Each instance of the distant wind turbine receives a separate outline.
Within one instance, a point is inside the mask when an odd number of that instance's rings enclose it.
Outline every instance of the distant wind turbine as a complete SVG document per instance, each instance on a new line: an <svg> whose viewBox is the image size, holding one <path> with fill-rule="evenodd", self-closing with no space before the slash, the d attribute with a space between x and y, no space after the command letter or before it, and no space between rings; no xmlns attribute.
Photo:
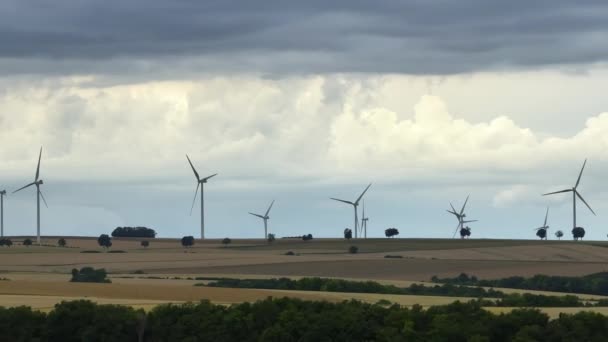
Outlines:
<svg viewBox="0 0 608 342"><path fill-rule="evenodd" d="M40 212L40 200L41 198L48 209L47 203L39 187L43 184L43 179L39 179L40 173L40 166L42 150L41 146L39 157L35 178L34 182L30 183L15 191L12 193L15 193L34 185L36 186L37 194L37 242L40 246L41 241L40 236L40 223L41 219Z"/></svg>
<svg viewBox="0 0 608 342"><path fill-rule="evenodd" d="M354 209L354 224L355 238L359 237L358 236L358 212L357 208L359 204L359 203L364 195L371 186L372 184L370 183L356 200L355 202L348 201L340 199L334 198L330 198L330 199L348 204L352 205Z"/></svg>
<svg viewBox="0 0 608 342"><path fill-rule="evenodd" d="M362 204L362 213L361 226L361 230L364 235L365 240L367 237L367 223L369 219L365 214L365 201L363 201Z"/></svg>
<svg viewBox="0 0 608 342"><path fill-rule="evenodd" d="M6 190L2 190L1 192L0 190L0 237L4 237L4 207L3 202L4 204L4 198L6 195Z"/></svg>
<svg viewBox="0 0 608 342"><path fill-rule="evenodd" d="M201 239L205 239L205 234L204 211L204 184L211 178L217 175L217 173L201 179L187 154L186 156L188 161L193 171L197 181L197 185L191 209L190 215L192 214L193 208L195 204L198 192L199 186L201 190Z"/></svg>
<svg viewBox="0 0 608 342"><path fill-rule="evenodd" d="M249 214L260 218L263 219L264 225L264 234L266 240L268 237L268 225L267 225L269 218L270 220L269 213L274 203L274 200L273 200L264 215L261 215L249 212Z"/></svg>
<svg viewBox="0 0 608 342"><path fill-rule="evenodd" d="M578 197L587 207L595 216L595 213L584 199L580 194L577 189L579 185L587 160L585 159L577 180L573 188L569 189L566 189L559 191L543 194L543 196L561 193L572 192L573 194L573 229L577 228L576 221L576 198Z"/></svg>
<svg viewBox="0 0 608 342"><path fill-rule="evenodd" d="M468 202L470 195L468 195L460 211L458 213L450 201L450 205L452 210L445 210L448 212L456 216L457 220L458 220L458 224L455 231L453 235L453 239L454 238L459 229L464 229L464 224L467 223L473 222L477 222L477 220L465 220L463 219L467 216L464 212L466 206Z"/></svg>

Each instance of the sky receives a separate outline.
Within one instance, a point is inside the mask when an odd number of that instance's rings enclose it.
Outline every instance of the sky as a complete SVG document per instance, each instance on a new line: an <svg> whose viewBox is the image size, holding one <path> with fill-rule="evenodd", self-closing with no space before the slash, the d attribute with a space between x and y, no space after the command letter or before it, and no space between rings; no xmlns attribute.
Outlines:
<svg viewBox="0 0 608 342"><path fill-rule="evenodd" d="M387 227L397 227L401 237L451 238L458 221L444 210L461 205L470 194L467 211L473 238L533 238L549 206L550 239L558 228L569 238L572 225L572 196L565 194L543 197L542 193L573 187L585 158L589 158L578 190L598 216L578 202L578 224L587 230L586 239L606 239L608 232L608 188L603 177L608 169L608 44L608 4L604 1L403 1L204 1L67 1L5 0L0 6L0 188L11 192L34 180L38 151L43 146L41 176L48 207L42 209L42 235L97 235L111 232L116 226L147 226L155 229L160 237L199 236L199 212L190 213L196 181L184 155L188 154L201 175L219 174L205 185L206 235L211 238L263 237L263 222L247 212L261 213L275 200L268 229L279 237L312 233L315 237L336 237L353 225L353 208L328 198L355 200L368 183L373 183L365 198L369 237L381 237ZM9 194L5 201L5 235L35 235L36 214L35 189Z"/></svg>

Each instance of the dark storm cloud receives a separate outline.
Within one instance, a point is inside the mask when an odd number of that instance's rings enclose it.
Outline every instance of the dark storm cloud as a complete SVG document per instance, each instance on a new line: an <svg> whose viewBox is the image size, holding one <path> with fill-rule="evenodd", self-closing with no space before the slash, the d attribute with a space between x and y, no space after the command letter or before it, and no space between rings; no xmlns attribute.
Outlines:
<svg viewBox="0 0 608 342"><path fill-rule="evenodd" d="M295 72L381 72L447 74L491 69L536 67L604 62L608 55L608 1L498 1L476 0L450 1L230 1L171 1L167 0L125 1L57 0L52 2L9 0L0 3L0 72L83 72L102 73L175 69L190 70L249 71L275 73Z"/></svg>

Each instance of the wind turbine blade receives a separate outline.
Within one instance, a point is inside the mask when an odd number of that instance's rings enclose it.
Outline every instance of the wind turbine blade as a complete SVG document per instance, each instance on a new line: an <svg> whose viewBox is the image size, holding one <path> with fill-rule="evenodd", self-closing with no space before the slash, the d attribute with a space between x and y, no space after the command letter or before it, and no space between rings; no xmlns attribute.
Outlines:
<svg viewBox="0 0 608 342"><path fill-rule="evenodd" d="M585 160L582 167L580 172L576 183L575 188L577 188L580 182L583 172L584 169L586 164L587 159L585 159Z"/></svg>
<svg viewBox="0 0 608 342"><path fill-rule="evenodd" d="M265 216L268 216L271 209L275 201L273 200L270 205L265 214Z"/></svg>
<svg viewBox="0 0 608 342"><path fill-rule="evenodd" d="M479 220L470 220L466 221L462 221L462 223L467 223L476 222Z"/></svg>
<svg viewBox="0 0 608 342"><path fill-rule="evenodd" d="M573 191L571 190L573 189L567 189L563 190L554 192L546 193L541 196L544 196L554 194L569 192Z"/></svg>
<svg viewBox="0 0 608 342"><path fill-rule="evenodd" d="M466 199L460 212L460 215L463 215L464 211L465 208L468 201L470 195L468 195Z"/></svg>
<svg viewBox="0 0 608 342"><path fill-rule="evenodd" d="M356 205L358 205L359 202L371 186L372 184L371 182L365 189L354 203Z"/></svg>
<svg viewBox="0 0 608 342"><path fill-rule="evenodd" d="M459 226L457 226L452 238L454 238L456 235L460 227L460 221L458 225Z"/></svg>
<svg viewBox="0 0 608 342"><path fill-rule="evenodd" d="M186 153L186 156L191 167L194 173L197 180L200 181L200 178L198 173L192 163L188 155Z"/></svg>
<svg viewBox="0 0 608 342"><path fill-rule="evenodd" d="M249 214L260 218L264 219L265 217L261 215L249 212Z"/></svg>
<svg viewBox="0 0 608 342"><path fill-rule="evenodd" d="M195 204L197 196L198 190L200 186L200 183L197 183L197 187L196 188L194 197L191 209L190 215L192 215L193 208Z"/></svg>
<svg viewBox="0 0 608 342"><path fill-rule="evenodd" d="M35 181L38 181L39 177L40 166L41 160L42 148L41 146L40 150L38 163L37 168L35 179Z"/></svg>
<svg viewBox="0 0 608 342"><path fill-rule="evenodd" d="M596 215L595 213L584 199L578 192L578 191L575 190L575 193L579 198L588 208L594 215Z"/></svg>
<svg viewBox="0 0 608 342"><path fill-rule="evenodd" d="M352 205L354 205L354 203L349 201L339 199L335 198L330 198L330 199L341 202Z"/></svg>
<svg viewBox="0 0 608 342"><path fill-rule="evenodd" d="M459 214L454 211L446 210L447 212L452 214L458 216L458 215Z"/></svg>
<svg viewBox="0 0 608 342"><path fill-rule="evenodd" d="M203 181L206 181L210 179L211 178L215 177L217 174L218 173L214 174L203 179Z"/></svg>
<svg viewBox="0 0 608 342"><path fill-rule="evenodd" d="M547 221L548 217L549 207L547 207L546 214L543 226L544 228L547 224Z"/></svg>
<svg viewBox="0 0 608 342"><path fill-rule="evenodd" d="M450 205L451 207L453 212L456 213L456 210L453 206L451 202L450 201Z"/></svg>
<svg viewBox="0 0 608 342"><path fill-rule="evenodd" d="M43 191L38 190L44 203L47 208L48 208L48 205L42 192Z"/></svg>
<svg viewBox="0 0 608 342"><path fill-rule="evenodd" d="M37 184L34 182L29 184L25 186L24 186L21 188L17 190L13 191L13 193L19 192L20 191L31 186Z"/></svg>

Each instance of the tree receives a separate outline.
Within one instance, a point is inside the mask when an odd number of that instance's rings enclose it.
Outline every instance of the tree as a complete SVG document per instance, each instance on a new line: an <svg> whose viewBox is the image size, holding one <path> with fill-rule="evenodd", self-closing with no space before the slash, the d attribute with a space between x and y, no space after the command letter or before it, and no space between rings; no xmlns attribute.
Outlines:
<svg viewBox="0 0 608 342"><path fill-rule="evenodd" d="M268 243L273 243L276 239L275 234L269 233L267 239Z"/></svg>
<svg viewBox="0 0 608 342"><path fill-rule="evenodd" d="M7 238L1 238L0 241L0 246L5 246L9 247L13 245L12 240L11 240Z"/></svg>
<svg viewBox="0 0 608 342"><path fill-rule="evenodd" d="M471 233L471 231L469 227L465 227L460 230L460 232L461 238L464 239L466 237L470 237Z"/></svg>
<svg viewBox="0 0 608 342"><path fill-rule="evenodd" d="M193 246L195 242L195 240L193 236L184 236L181 240L181 242L182 246L187 248Z"/></svg>
<svg viewBox="0 0 608 342"><path fill-rule="evenodd" d="M112 239L109 235L105 234L101 234L98 238L98 241L97 239L99 246L100 246L106 249L110 248L112 245Z"/></svg>
<svg viewBox="0 0 608 342"><path fill-rule="evenodd" d="M350 246L349 249L349 253L352 254L357 254L358 252L358 247L356 246Z"/></svg>
<svg viewBox="0 0 608 342"><path fill-rule="evenodd" d="M149 241L145 240L144 240L140 242L140 245L145 248L147 248L149 245L150 244Z"/></svg>
<svg viewBox="0 0 608 342"><path fill-rule="evenodd" d="M227 245L231 243L231 239L227 237L222 240L222 244L226 247Z"/></svg>
<svg viewBox="0 0 608 342"><path fill-rule="evenodd" d="M156 234L155 230L150 228L144 227L118 227L111 233L112 237L132 237L155 238Z"/></svg>
<svg viewBox="0 0 608 342"><path fill-rule="evenodd" d="M585 235L585 230L581 227L577 227L572 230L573 237L575 241L576 241L583 238Z"/></svg>
<svg viewBox="0 0 608 342"><path fill-rule="evenodd" d="M107 272L103 269L95 269L91 267L84 267L79 270L75 268L71 271L72 275L70 282L85 282L106 283L112 282L107 278Z"/></svg>
<svg viewBox="0 0 608 342"><path fill-rule="evenodd" d="M60 238L57 243L59 247L65 247L67 244L66 240L64 238Z"/></svg>
<svg viewBox="0 0 608 342"><path fill-rule="evenodd" d="M344 238L348 240L350 240L352 237L352 230L348 228L345 228L344 231Z"/></svg>
<svg viewBox="0 0 608 342"><path fill-rule="evenodd" d="M555 232L555 236L559 239L557 240L561 240L561 236L562 238L564 234L563 233L561 230L559 230Z"/></svg>
<svg viewBox="0 0 608 342"><path fill-rule="evenodd" d="M27 247L31 246L32 244L32 240L28 238L26 238L23 242L22 244Z"/></svg>
<svg viewBox="0 0 608 342"><path fill-rule="evenodd" d="M542 240L547 238L547 233L546 229L542 228L537 230L536 235Z"/></svg>
<svg viewBox="0 0 608 342"><path fill-rule="evenodd" d="M389 238L400 235L398 229L394 228L389 228L385 230L385 236Z"/></svg>
<svg viewBox="0 0 608 342"><path fill-rule="evenodd" d="M312 234L306 234L308 235L303 235L302 238L303 241L308 241L313 239L313 238Z"/></svg>

